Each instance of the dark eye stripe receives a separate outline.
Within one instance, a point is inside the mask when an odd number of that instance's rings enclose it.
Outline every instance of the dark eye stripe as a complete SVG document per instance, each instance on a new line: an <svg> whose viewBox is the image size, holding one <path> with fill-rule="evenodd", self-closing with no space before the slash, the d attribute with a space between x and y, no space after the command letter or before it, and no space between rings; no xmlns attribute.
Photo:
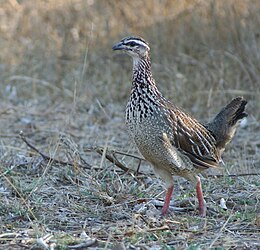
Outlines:
<svg viewBox="0 0 260 250"><path fill-rule="evenodd" d="M137 45L136 44L135 42L129 42L128 45L133 47Z"/></svg>

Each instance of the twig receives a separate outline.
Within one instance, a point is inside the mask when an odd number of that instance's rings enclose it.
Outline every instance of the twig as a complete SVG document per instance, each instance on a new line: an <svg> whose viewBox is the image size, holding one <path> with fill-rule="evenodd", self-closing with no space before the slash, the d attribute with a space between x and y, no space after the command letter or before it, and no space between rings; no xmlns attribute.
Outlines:
<svg viewBox="0 0 260 250"><path fill-rule="evenodd" d="M141 165L142 160L140 159L136 170L136 174L139 174L139 172Z"/></svg>
<svg viewBox="0 0 260 250"><path fill-rule="evenodd" d="M119 161L118 160L114 155L110 155L106 149L105 154L105 158L114 164L121 169L126 172L129 172L130 169L128 168L123 164ZM104 148L95 148L95 151L101 155L101 157L104 153Z"/></svg>
<svg viewBox="0 0 260 250"><path fill-rule="evenodd" d="M75 166L75 164L71 162L67 162L60 160L54 158L47 155L43 153L33 145L32 144L28 142L23 133L23 131L22 130L19 134L20 138L24 141L26 145L32 149L37 153L46 161L48 161L60 164L62 165L66 165ZM78 166L82 168L86 168L89 169L92 167L90 166L84 166L78 163L77 164Z"/></svg>
<svg viewBox="0 0 260 250"><path fill-rule="evenodd" d="M139 162L137 168L135 172L135 174L138 174L139 172L142 161L146 161L144 158L131 154L116 150L113 150L112 153L115 158L116 158L115 154L123 155L126 156L139 160Z"/></svg>
<svg viewBox="0 0 260 250"><path fill-rule="evenodd" d="M53 242L50 242L50 241L53 236L54 235L48 234L43 237L39 238L36 240L37 244L41 246L44 249L48 250L55 249L53 248L57 245Z"/></svg>
<svg viewBox="0 0 260 250"><path fill-rule="evenodd" d="M69 249L85 249L96 244L97 242L97 240L95 239L88 239L88 240L79 244L71 246L70 245L66 247Z"/></svg>
<svg viewBox="0 0 260 250"><path fill-rule="evenodd" d="M113 150L109 149L109 151L113 154L117 154L126 156L137 159L142 161L146 161L145 159L139 156L135 155L120 151L112 149ZM84 150L87 151L96 151L96 149L100 149L104 150L104 147L100 146L88 146L90 147L85 147Z"/></svg>
<svg viewBox="0 0 260 250"><path fill-rule="evenodd" d="M224 175L220 174L214 175L208 175L209 178L216 178L229 177L233 178L234 177L249 176L255 176L260 175L260 173L244 173L242 174L232 174Z"/></svg>
<svg viewBox="0 0 260 250"><path fill-rule="evenodd" d="M222 232L225 228L227 224L233 215L234 214L230 214L230 215L226 221L220 229L217 235L213 240L210 245L208 249L211 249L212 247L219 238L221 236Z"/></svg>
<svg viewBox="0 0 260 250"><path fill-rule="evenodd" d="M131 154L116 150L112 150L113 152L114 153L126 156L131 157L137 159L141 161L147 161L145 159L136 155Z"/></svg>
<svg viewBox="0 0 260 250"><path fill-rule="evenodd" d="M41 155L44 160L50 160L52 159L48 156L39 151L37 148L27 141L27 140L24 135L23 131L20 131L19 135L20 137L26 144L28 146L40 155Z"/></svg>
<svg viewBox="0 0 260 250"><path fill-rule="evenodd" d="M159 231L170 230L170 227L168 225L164 225L160 227L156 227L147 229L148 232L154 232Z"/></svg>
<svg viewBox="0 0 260 250"><path fill-rule="evenodd" d="M142 161L146 161L145 159L136 155L131 154L116 150L109 150L106 148L98 146L92 146L94 147L89 147L84 150L88 151L95 151L102 156L104 155L107 160L108 160L124 171L127 172L132 171L134 171L128 168L122 163L117 159L116 154L127 156L135 159L139 160L138 166L136 171L134 172L138 175L141 164Z"/></svg>
<svg viewBox="0 0 260 250"><path fill-rule="evenodd" d="M107 148L95 147L97 148L91 148L93 149L99 154L103 157L104 157L126 173L130 175L135 180L140 184L141 183L139 179L135 176L135 174L133 170L128 168L117 159L114 152L116 151L114 151L112 152L112 156L109 152ZM136 157L137 159L137 156Z"/></svg>

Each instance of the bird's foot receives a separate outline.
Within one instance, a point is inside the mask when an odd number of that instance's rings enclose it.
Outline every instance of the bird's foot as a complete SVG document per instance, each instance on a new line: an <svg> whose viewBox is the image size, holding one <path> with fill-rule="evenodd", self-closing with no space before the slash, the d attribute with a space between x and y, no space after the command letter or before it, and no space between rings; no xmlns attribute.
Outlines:
<svg viewBox="0 0 260 250"><path fill-rule="evenodd" d="M203 200L204 205L202 206L203 207L199 206L199 214L201 217L205 217L206 215L206 213L207 209L205 200Z"/></svg>
<svg viewBox="0 0 260 250"><path fill-rule="evenodd" d="M203 196L201 184L200 178L198 175L197 179L198 179L196 186L196 191L199 204L199 215L203 217L207 216L206 215L207 206L206 205L206 201L205 201Z"/></svg>
<svg viewBox="0 0 260 250"><path fill-rule="evenodd" d="M168 212L171 199L173 191L173 185L168 188L164 203L162 210L162 216L166 215Z"/></svg>

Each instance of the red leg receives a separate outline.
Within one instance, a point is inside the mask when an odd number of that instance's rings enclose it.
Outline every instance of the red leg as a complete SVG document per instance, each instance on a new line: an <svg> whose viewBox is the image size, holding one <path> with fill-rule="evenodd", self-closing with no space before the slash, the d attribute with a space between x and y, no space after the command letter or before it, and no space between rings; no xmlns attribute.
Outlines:
<svg viewBox="0 0 260 250"><path fill-rule="evenodd" d="M199 212L200 216L206 216L206 203L203 197L202 189L201 184L200 177L197 177L198 180L196 186L196 191L199 204Z"/></svg>
<svg viewBox="0 0 260 250"><path fill-rule="evenodd" d="M162 210L162 215L165 215L167 213L170 203L173 191L173 186L174 185L170 186L167 190L166 196L164 202L164 204Z"/></svg>

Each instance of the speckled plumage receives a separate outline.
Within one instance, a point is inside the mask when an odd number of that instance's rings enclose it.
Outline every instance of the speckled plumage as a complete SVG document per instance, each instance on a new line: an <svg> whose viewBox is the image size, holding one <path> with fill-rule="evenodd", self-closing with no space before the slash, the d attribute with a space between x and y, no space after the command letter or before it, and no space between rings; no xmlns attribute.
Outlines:
<svg viewBox="0 0 260 250"><path fill-rule="evenodd" d="M191 116L164 98L158 89L152 76L151 69L151 64L149 54L150 49L147 43L143 39L132 37L124 39L113 47L114 50L122 50L133 57L133 77L131 94L126 109L126 124L130 135L141 153L153 166L155 171L161 178L165 180L167 188L172 189L173 184L173 180L172 176L176 175L181 176L191 181L196 184L201 196L200 199L198 193L199 202L204 204L198 173L210 167L217 167L221 159L221 155L225 146L232 138L234 134L237 121L246 116L244 112L246 101L241 97L236 98L221 111L211 123L203 125ZM205 209L201 203L200 213L205 215ZM167 204L163 209L167 212Z"/></svg>

